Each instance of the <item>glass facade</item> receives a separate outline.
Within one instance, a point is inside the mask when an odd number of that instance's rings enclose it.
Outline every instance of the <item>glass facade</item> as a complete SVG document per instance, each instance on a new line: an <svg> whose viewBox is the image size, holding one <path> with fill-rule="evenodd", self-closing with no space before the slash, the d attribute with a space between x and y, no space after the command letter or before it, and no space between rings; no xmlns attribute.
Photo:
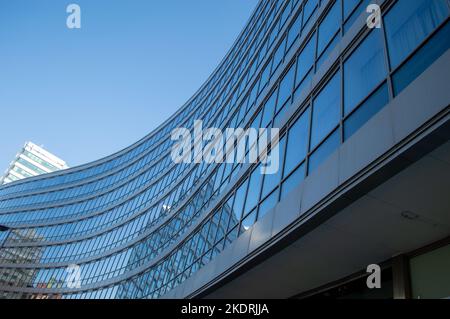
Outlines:
<svg viewBox="0 0 450 319"><path fill-rule="evenodd" d="M356 25L357 17L365 14L365 0L262 0L258 5L233 47L203 86L180 110L153 132L127 149L93 163L62 172L15 182L0 188L0 225L7 225L11 230L0 233L0 298L158 298L179 285L213 259L266 214L295 187L311 174L340 146L449 48L449 8L447 0L385 0L383 6L383 28L370 30L364 25ZM169 136L176 127L193 127L194 121L202 119L205 127L278 127L281 131L279 146L281 163L279 173L271 175L262 175L258 165L228 164L174 164L169 153L173 144ZM68 266L79 265L80 286L75 288L70 285ZM339 45L352 27L360 28L346 48ZM408 7L408 13L398 17L404 6ZM420 30L414 38L411 30Z"/></svg>

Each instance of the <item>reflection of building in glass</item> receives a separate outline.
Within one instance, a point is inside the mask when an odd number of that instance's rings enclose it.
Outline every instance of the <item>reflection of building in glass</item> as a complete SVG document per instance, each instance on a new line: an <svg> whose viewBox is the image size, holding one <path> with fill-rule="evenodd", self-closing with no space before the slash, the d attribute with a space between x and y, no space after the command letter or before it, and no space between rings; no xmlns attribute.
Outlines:
<svg viewBox="0 0 450 319"><path fill-rule="evenodd" d="M0 251L0 264L38 264L42 255L43 248L39 246L22 248L8 247L8 244L13 240L25 241L31 243L37 243L41 240L36 234L34 230L27 230L25 233L17 230L10 230L8 236L2 244L2 248ZM37 272L36 269L17 268L15 269L0 269L0 285L5 286L16 286L31 287ZM0 294L0 298L8 298L8 293L4 292Z"/></svg>
<svg viewBox="0 0 450 319"><path fill-rule="evenodd" d="M0 270L11 275L33 270L33 282L14 280L14 286L0 284L0 291L12 298L44 297L79 298L147 298L234 297L417 298L449 296L450 285L434 279L431 273L448 274L448 260L450 165L449 121L450 43L449 7L446 0L380 0L383 16L382 29L368 29L366 23L368 1L262 0L258 5L233 47L208 80L183 107L159 128L135 144L111 156L83 166L5 185L0 188L0 224L35 233L40 239L38 244L26 238L11 242L1 251L14 248L19 255L40 246L39 261L25 260L0 264ZM202 120L205 127L280 127L280 171L271 175L262 175L258 164L174 164L171 159L171 132L178 127L192 128L195 120ZM371 291L364 284L367 264L381 264L384 289ZM68 288L66 267L72 264L80 265L81 288Z"/></svg>
<svg viewBox="0 0 450 319"><path fill-rule="evenodd" d="M8 169L0 180L0 184L4 184L30 177L48 173L68 168L67 164L65 162L49 152L31 142L27 142L11 164Z"/></svg>

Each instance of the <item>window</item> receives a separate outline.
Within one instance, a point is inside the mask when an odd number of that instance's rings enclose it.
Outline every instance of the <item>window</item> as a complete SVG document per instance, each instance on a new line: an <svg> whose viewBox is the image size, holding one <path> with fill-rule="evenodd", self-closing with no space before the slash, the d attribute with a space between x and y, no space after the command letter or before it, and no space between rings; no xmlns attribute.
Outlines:
<svg viewBox="0 0 450 319"><path fill-rule="evenodd" d="M335 2L335 3L328 13L324 20L321 23L318 29L318 56L320 56L325 49L335 36L338 31L339 31L340 27L341 19L341 15L340 0Z"/></svg>
<svg viewBox="0 0 450 319"><path fill-rule="evenodd" d="M259 220L263 218L267 213L269 210L273 208L277 204L278 200L278 191L275 191L262 202L259 208L258 219Z"/></svg>
<svg viewBox="0 0 450 319"><path fill-rule="evenodd" d="M272 72L272 73L276 73L275 72L282 61L284 56L285 46L286 43L285 38L278 47L274 55L273 61Z"/></svg>
<svg viewBox="0 0 450 319"><path fill-rule="evenodd" d="M296 18L294 23L290 26L288 33L287 40L287 48L289 49L293 43L299 35L301 30L302 16L302 12L300 12Z"/></svg>
<svg viewBox="0 0 450 319"><path fill-rule="evenodd" d="M394 94L397 95L425 70L437 59L450 48L450 23L448 23L436 34L404 65L393 75Z"/></svg>
<svg viewBox="0 0 450 319"><path fill-rule="evenodd" d="M303 164L295 170L283 183L282 186L281 198L283 199L288 194L305 179L305 164Z"/></svg>
<svg viewBox="0 0 450 319"><path fill-rule="evenodd" d="M251 175L249 185L248 193L246 197L246 201L245 205L244 214L246 214L254 208L257 204L259 200L259 192L260 194L262 176L260 170L260 166L259 166L255 169L254 169Z"/></svg>
<svg viewBox="0 0 450 319"><path fill-rule="evenodd" d="M310 71L313 66L315 57L315 33L311 38L308 43L303 49L298 58L297 65L296 82L296 86L299 85Z"/></svg>
<svg viewBox="0 0 450 319"><path fill-rule="evenodd" d="M307 0L307 1L304 6L304 15L303 25L304 27L313 13L316 9L318 5L319 0Z"/></svg>
<svg viewBox="0 0 450 319"><path fill-rule="evenodd" d="M293 88L294 82L294 80L295 64L293 64L283 78L280 83L280 87L279 89L277 106L276 108L277 112L282 108L283 108L287 101L290 99Z"/></svg>
<svg viewBox="0 0 450 319"><path fill-rule="evenodd" d="M284 177L291 173L292 170L305 159L307 153L308 141L309 126L310 116L310 109L308 108L293 125L289 129L285 163L284 172Z"/></svg>
<svg viewBox="0 0 450 319"><path fill-rule="evenodd" d="M264 108L263 116L261 125L263 128L267 127L270 122L272 119L274 114L276 99L277 95L277 91L275 90L272 94L270 98L266 101Z"/></svg>
<svg viewBox="0 0 450 319"><path fill-rule="evenodd" d="M241 217L247 190L248 180L246 180L238 189L236 192L235 198L233 206L233 212L235 216L235 217L238 221Z"/></svg>
<svg viewBox="0 0 450 319"><path fill-rule="evenodd" d="M238 234L238 227L233 228L230 232L229 232L226 238L226 240L224 244L224 250L227 247L237 238Z"/></svg>
<svg viewBox="0 0 450 319"><path fill-rule="evenodd" d="M399 0L391 10L385 15L385 26L391 66L394 70L447 16L448 16L449 7L445 0Z"/></svg>
<svg viewBox="0 0 450 319"><path fill-rule="evenodd" d="M242 222L241 227L241 233L245 232L246 231L252 227L256 220L256 209L250 213Z"/></svg>
<svg viewBox="0 0 450 319"><path fill-rule="evenodd" d="M359 16L363 13L365 13L365 11L369 4L373 2L373 0L345 0L343 1L344 9L344 19L345 23L343 28L345 33L349 30L356 21Z"/></svg>
<svg viewBox="0 0 450 319"><path fill-rule="evenodd" d="M340 137L339 130L337 130L310 156L309 163L309 174L313 171L328 158L339 145L340 143Z"/></svg>
<svg viewBox="0 0 450 319"><path fill-rule="evenodd" d="M286 143L286 139L285 136L280 140L279 145L279 152L280 156L279 161L279 166L277 172L274 174L265 174L264 177L264 181L262 191L261 198L264 198L268 194L276 187L277 187L281 179L282 167L280 163L283 163L283 158L282 154L284 154L284 148Z"/></svg>
<svg viewBox="0 0 450 319"><path fill-rule="evenodd" d="M260 82L259 92L261 92L265 87L269 79L271 63L271 60L265 67L263 72L262 73L261 77Z"/></svg>
<svg viewBox="0 0 450 319"><path fill-rule="evenodd" d="M314 100L312 121L311 144L310 149L313 150L339 123L340 118L341 80L341 75L338 71Z"/></svg>
<svg viewBox="0 0 450 319"><path fill-rule="evenodd" d="M227 201L223 206L223 211L221 217L224 228L225 231L229 230L238 223L233 212L232 206L234 197L230 197Z"/></svg>
<svg viewBox="0 0 450 319"><path fill-rule="evenodd" d="M388 91L386 83L371 96L345 121L344 126L344 139L346 140L350 137L360 128L371 118L383 108L387 103L389 99Z"/></svg>
<svg viewBox="0 0 450 319"><path fill-rule="evenodd" d="M344 20L346 20L350 15L356 7L360 2L362 0L344 0L343 2L343 6Z"/></svg>
<svg viewBox="0 0 450 319"><path fill-rule="evenodd" d="M384 80L387 74L387 69L384 60L382 40L382 35L380 30L374 30L363 42L344 64L344 109L345 115L349 114L380 82Z"/></svg>
<svg viewBox="0 0 450 319"><path fill-rule="evenodd" d="M280 29L283 28L284 25L289 17L291 10L292 3L290 1L287 6L284 9L282 15L280 19L280 25L279 27Z"/></svg>
<svg viewBox="0 0 450 319"><path fill-rule="evenodd" d="M278 35L278 29L276 25L273 28L269 37L268 44L268 50L270 50L270 49L273 44L275 40Z"/></svg>

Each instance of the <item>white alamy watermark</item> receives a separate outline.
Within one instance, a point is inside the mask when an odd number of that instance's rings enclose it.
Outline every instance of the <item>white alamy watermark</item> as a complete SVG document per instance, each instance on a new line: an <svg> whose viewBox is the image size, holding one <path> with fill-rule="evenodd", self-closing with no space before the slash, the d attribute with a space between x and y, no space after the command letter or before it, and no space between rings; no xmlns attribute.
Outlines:
<svg viewBox="0 0 450 319"><path fill-rule="evenodd" d="M370 14L369 15L366 21L367 26L370 30L375 28L380 29L382 25L382 14L380 6L377 4L369 4L366 9L366 13Z"/></svg>
<svg viewBox="0 0 450 319"><path fill-rule="evenodd" d="M371 274L367 277L366 283L368 288L371 289L380 289L381 287L381 268L379 265L375 264L370 264L372 265L368 265L366 272Z"/></svg>
<svg viewBox="0 0 450 319"><path fill-rule="evenodd" d="M279 168L280 153L279 146L279 128L249 128L245 129L239 128L227 128L224 133L220 128L203 128L203 121L196 120L192 131L183 127L174 129L171 134L171 140L176 142L173 146L171 152L172 161L177 164L184 163L201 163L205 162L209 164L214 163L262 163L261 168L261 174L274 174L278 172Z"/></svg>
<svg viewBox="0 0 450 319"><path fill-rule="evenodd" d="M77 4L69 4L66 9L66 12L70 14L69 15L66 20L66 22L67 28L72 29L80 29L81 27L81 9L79 5Z"/></svg>

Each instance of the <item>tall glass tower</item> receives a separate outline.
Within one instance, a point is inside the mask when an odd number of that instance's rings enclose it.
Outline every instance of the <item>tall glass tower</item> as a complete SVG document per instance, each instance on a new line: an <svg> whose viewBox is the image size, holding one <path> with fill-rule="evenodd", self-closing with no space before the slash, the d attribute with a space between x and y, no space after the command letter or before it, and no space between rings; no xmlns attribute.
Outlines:
<svg viewBox="0 0 450 319"><path fill-rule="evenodd" d="M30 177L53 172L68 168L67 164L61 159L42 148L31 142L27 142L16 156L5 173L0 179L0 184L4 184Z"/></svg>

